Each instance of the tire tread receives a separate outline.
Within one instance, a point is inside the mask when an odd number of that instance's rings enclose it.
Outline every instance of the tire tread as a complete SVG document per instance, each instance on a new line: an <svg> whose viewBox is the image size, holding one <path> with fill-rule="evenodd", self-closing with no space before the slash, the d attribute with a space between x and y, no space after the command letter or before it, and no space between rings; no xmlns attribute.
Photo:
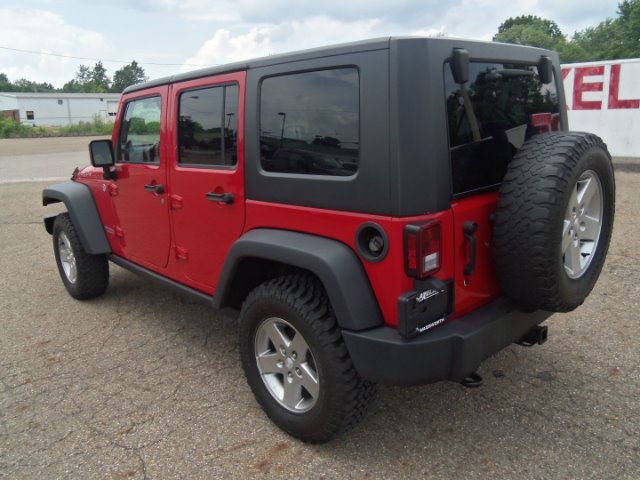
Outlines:
<svg viewBox="0 0 640 480"><path fill-rule="evenodd" d="M319 344L319 348L328 354L329 364L321 366L337 379L335 396L328 417L320 429L307 433L282 425L274 415L265 407L266 414L288 433L310 443L323 443L354 428L365 416L376 392L376 385L360 377L354 367L342 337L341 331L323 286L316 278L307 274L301 273L275 278L260 285L247 296L242 308L241 316L256 303L268 299L274 299L293 308L310 326ZM240 348L246 372L249 352L247 348ZM259 400L256 389L263 386L248 382ZM241 347L247 340L241 338Z"/></svg>
<svg viewBox="0 0 640 480"><path fill-rule="evenodd" d="M109 276L108 261L104 255L94 255L86 253L71 219L68 213L62 213L56 217L53 232L53 241L56 260L61 277L67 290L72 297L81 300L85 300L97 297L101 295L106 291L109 281ZM65 232L69 240L76 259L77 273L77 278L75 284L71 284L66 277L61 267L58 253L57 238L60 231Z"/></svg>
<svg viewBox="0 0 640 480"><path fill-rule="evenodd" d="M595 151L604 153L612 173L611 158L600 138L592 134L577 132L552 132L538 135L527 141L514 157L503 180L493 227L494 257L495 268L505 293L525 310L541 309L556 312L566 312L574 309L581 304L592 288L602 267L610 239L614 205L611 201L611 217L603 227L600 240L604 248L599 247L589 269L594 271L593 280L587 288L581 289L581 295L567 295L567 289L561 288L563 270L555 258L561 235L561 223L558 219L559 214L564 219L567 191L572 188L576 171L583 156Z"/></svg>

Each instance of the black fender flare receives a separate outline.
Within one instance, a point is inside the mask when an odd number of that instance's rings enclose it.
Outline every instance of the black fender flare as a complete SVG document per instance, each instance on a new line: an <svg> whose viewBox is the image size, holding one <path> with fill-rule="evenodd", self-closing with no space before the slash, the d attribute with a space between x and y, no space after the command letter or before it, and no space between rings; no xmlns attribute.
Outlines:
<svg viewBox="0 0 640 480"><path fill-rule="evenodd" d="M50 186L43 190L43 206L55 203L63 202L77 231L85 251L90 254L106 254L112 252L105 233L104 228L91 192L88 186L77 182L70 181ZM48 216L44 219L47 230L50 234L54 217Z"/></svg>
<svg viewBox="0 0 640 480"><path fill-rule="evenodd" d="M377 301L361 262L351 248L338 241L313 235L290 231L262 228L249 231L235 242L229 251L217 283L219 287L213 300L214 307L221 308L227 305L234 278L238 272L238 267L244 259L252 258L270 260L306 270L316 275L323 284L332 305L341 328L357 331L384 325L383 318Z"/></svg>

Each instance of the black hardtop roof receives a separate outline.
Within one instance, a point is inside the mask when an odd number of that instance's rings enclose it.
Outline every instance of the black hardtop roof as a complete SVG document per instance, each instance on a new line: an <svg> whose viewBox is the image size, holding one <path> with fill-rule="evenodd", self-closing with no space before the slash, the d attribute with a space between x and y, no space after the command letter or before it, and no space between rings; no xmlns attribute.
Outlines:
<svg viewBox="0 0 640 480"><path fill-rule="evenodd" d="M128 87L123 93L127 93L152 87L188 80L238 71L300 60L330 56L353 52L388 49L390 37L381 38L315 48L263 57L246 61L226 64L207 68L199 69L188 72L160 78Z"/></svg>
<svg viewBox="0 0 640 480"><path fill-rule="evenodd" d="M444 46L463 48L474 47L486 48L490 54L487 58L499 57L506 52L516 49L527 57L546 55L557 55L553 52L533 47L484 41L460 39L451 37L413 37L385 37L320 47L263 57L246 61L226 64L163 77L128 87L122 92L125 94L167 84L250 69L292 62L332 56L350 53L358 53L368 51L389 49L392 42L413 43L427 42L432 43L437 43ZM512 53L509 57L513 57Z"/></svg>

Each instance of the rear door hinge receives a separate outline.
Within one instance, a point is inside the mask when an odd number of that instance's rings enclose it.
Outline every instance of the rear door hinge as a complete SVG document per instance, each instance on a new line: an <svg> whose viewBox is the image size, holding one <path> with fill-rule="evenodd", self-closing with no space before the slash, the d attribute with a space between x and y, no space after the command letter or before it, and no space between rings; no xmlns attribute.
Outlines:
<svg viewBox="0 0 640 480"><path fill-rule="evenodd" d="M119 238L123 238L124 237L124 233L123 229L119 226L116 225L113 227L114 235Z"/></svg>
<svg viewBox="0 0 640 480"><path fill-rule="evenodd" d="M465 221L463 224L463 234L469 243L469 261L467 265L465 265L463 272L465 276L469 276L473 275L476 265L477 237L478 223L471 221Z"/></svg>
<svg viewBox="0 0 640 480"><path fill-rule="evenodd" d="M180 195L174 194L170 194L172 195L169 195L170 204L170 208L174 210L181 209L183 208L183 199Z"/></svg>
<svg viewBox="0 0 640 480"><path fill-rule="evenodd" d="M109 195L113 197L118 195L118 185L114 183L109 183L107 188L108 188Z"/></svg>

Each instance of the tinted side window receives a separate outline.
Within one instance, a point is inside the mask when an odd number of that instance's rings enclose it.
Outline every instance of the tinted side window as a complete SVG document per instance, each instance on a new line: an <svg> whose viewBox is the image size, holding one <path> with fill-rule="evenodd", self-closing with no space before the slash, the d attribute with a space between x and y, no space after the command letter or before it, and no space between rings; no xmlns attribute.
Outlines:
<svg viewBox="0 0 640 480"><path fill-rule="evenodd" d="M161 98L156 96L131 101L126 104L124 116L121 125L118 146L117 161L135 163L159 163L160 126L161 116Z"/></svg>
<svg viewBox="0 0 640 480"><path fill-rule="evenodd" d="M232 166L237 163L238 95L238 85L229 85L188 91L181 94L180 99L178 131L179 141L179 163L186 165Z"/></svg>
<svg viewBox="0 0 640 480"><path fill-rule="evenodd" d="M470 65L469 84L461 85L455 83L449 65L445 65L444 71L454 196L498 185L506 172L508 163L525 141L540 132L559 129L559 111L555 80L546 86L540 82L535 67L523 65L508 65L473 61Z"/></svg>
<svg viewBox="0 0 640 480"><path fill-rule="evenodd" d="M265 171L314 175L351 176L357 171L359 160L359 76L356 68L335 69L300 73L267 78L262 82L260 101L260 147L262 167Z"/></svg>

